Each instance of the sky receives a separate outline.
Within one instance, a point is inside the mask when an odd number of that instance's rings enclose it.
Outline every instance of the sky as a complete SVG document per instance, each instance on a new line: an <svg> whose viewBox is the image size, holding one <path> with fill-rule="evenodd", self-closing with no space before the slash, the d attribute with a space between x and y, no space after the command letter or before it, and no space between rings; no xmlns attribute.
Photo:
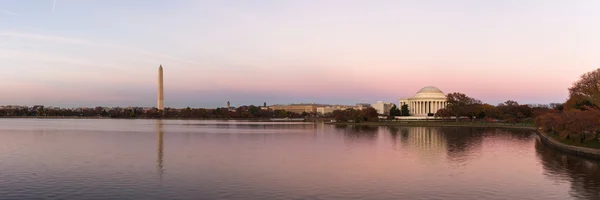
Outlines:
<svg viewBox="0 0 600 200"><path fill-rule="evenodd" d="M410 97L425 86L436 86L446 93L461 92L490 104L513 100L523 103L543 103L564 102L568 96L568 89L582 74L600 68L600 0L499 0L495 1L463 0L448 1L444 0L223 0L126 0L0 0L0 68L2 79L0 86L0 105L30 105L39 104L66 107L89 106L156 106L158 66L164 66L165 107L223 107L228 100L234 105L301 103L349 104L380 101L397 102L398 98Z"/></svg>

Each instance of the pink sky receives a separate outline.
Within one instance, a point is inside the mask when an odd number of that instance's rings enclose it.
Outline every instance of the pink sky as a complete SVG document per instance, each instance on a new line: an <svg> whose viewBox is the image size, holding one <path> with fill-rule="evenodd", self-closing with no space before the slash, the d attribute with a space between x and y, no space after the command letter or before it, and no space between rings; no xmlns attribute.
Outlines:
<svg viewBox="0 0 600 200"><path fill-rule="evenodd" d="M0 1L0 57L2 61L3 83L0 88L0 104L40 104L64 106L125 105L153 106L156 102L156 71L160 63L165 67L166 107L217 107L230 100L234 105L313 102L350 104L361 102L372 103L379 100L396 102L398 98L411 96L423 86L435 86L446 92L461 92L492 104L513 100L523 103L548 103L564 101L568 95L567 89L582 74L600 67L600 26L599 1L498 1L488 2L461 0L455 2L439 1L398 2L392 1L263 1L250 4L242 2L186 1L132 1L123 5L113 2L97 5L87 2L66 2L58 4L53 14L46 4L25 5L20 1ZM110 14L101 10L114 10Z"/></svg>

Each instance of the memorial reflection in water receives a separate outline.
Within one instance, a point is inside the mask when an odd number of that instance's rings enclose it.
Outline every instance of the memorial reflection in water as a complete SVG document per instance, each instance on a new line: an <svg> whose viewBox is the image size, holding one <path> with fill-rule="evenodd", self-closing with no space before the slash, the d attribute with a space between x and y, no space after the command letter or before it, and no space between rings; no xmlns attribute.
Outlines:
<svg viewBox="0 0 600 200"><path fill-rule="evenodd" d="M394 143L398 142L401 143L403 148L407 150L414 151L422 155L435 156L446 154L450 160L459 159L467 155L469 150L480 148L482 140L482 135L473 133L475 132L479 133L480 130L470 130L466 133L464 128L434 127L397 127L392 126L388 127L385 127L390 134Z"/></svg>
<svg viewBox="0 0 600 200"><path fill-rule="evenodd" d="M419 127L407 127L406 130L409 133L406 140L405 139L405 144L409 145L413 149L417 150L422 153L427 154L436 154L445 152L447 148L447 143L439 128Z"/></svg>

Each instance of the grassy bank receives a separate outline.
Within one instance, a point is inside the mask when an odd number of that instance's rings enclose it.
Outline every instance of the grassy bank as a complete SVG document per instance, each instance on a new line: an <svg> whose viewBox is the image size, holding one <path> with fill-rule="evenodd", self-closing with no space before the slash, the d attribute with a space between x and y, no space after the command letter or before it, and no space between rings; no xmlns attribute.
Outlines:
<svg viewBox="0 0 600 200"><path fill-rule="evenodd" d="M561 140L558 135L554 134L550 134L546 133L545 135L550 137L564 144L574 146L583 147L587 148L600 149L600 142L597 140L593 140L585 141L582 143L577 142L572 140L567 139Z"/></svg>
<svg viewBox="0 0 600 200"><path fill-rule="evenodd" d="M514 124L506 123L499 123L477 122L466 122L444 121L381 121L377 122L363 122L359 123L347 122L330 122L326 124L339 125L349 125L372 126L408 126L431 127L486 127L509 128L518 128L535 129L534 124L530 123L518 123Z"/></svg>

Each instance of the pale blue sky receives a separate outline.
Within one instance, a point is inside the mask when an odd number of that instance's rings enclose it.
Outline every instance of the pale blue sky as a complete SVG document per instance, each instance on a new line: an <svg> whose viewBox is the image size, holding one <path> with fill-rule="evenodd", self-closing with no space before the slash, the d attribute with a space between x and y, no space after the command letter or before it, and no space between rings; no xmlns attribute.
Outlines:
<svg viewBox="0 0 600 200"><path fill-rule="evenodd" d="M64 106L127 105L153 106L156 102L156 70L160 63L165 67L166 106L216 107L229 100L236 105L246 104L310 102L325 103L342 103L373 102L379 100L396 102L397 98L409 96L424 86L434 85L446 92L461 92L494 104L510 99L525 103L545 103L565 101L567 89L581 74L599 68L600 62L600 0L523 0L483 1L469 0L447 1L420 0L360 1L307 0L295 1L275 0L271 1L115 0L57 0L53 13L53 0L0 0L0 57L3 82L0 86L0 104L40 104Z"/></svg>

